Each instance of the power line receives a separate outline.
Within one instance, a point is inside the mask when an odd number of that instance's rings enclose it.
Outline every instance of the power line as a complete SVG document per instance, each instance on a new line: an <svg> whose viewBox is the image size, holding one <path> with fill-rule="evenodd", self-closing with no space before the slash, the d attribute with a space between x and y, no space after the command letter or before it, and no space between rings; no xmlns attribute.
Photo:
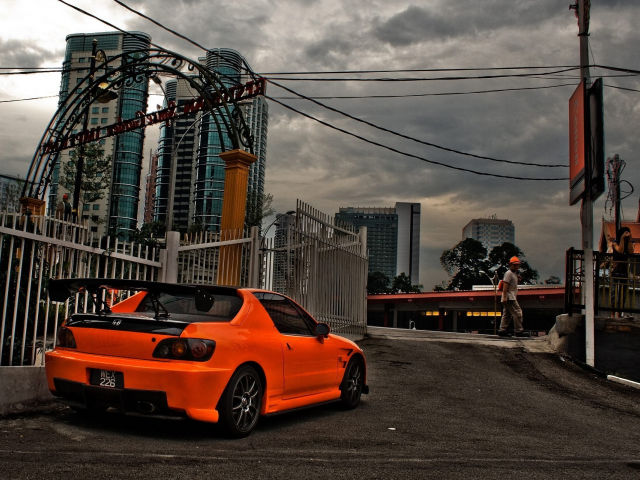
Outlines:
<svg viewBox="0 0 640 480"><path fill-rule="evenodd" d="M344 116L353 120L367 125L377 129L400 137L409 140L446 151L475 158L504 163L528 166L544 167L549 168L568 168L568 165L553 165L545 164L529 163L513 161L478 155L439 145L421 140L377 125L349 114L345 112L329 106L311 98L298 93L293 90L270 80L270 83L289 92L299 97L312 102L324 108Z"/></svg>
<svg viewBox="0 0 640 480"><path fill-rule="evenodd" d="M308 77L302 78L272 77L263 77L270 80L289 81L338 82L406 82L429 81L447 81L470 80L485 79L508 78L526 78L534 76L543 76L552 75L580 69L575 67L557 70L551 72L519 74L486 75L476 76L462 76L440 77L407 77L385 78L357 78L353 77L347 78L312 78Z"/></svg>
<svg viewBox="0 0 640 480"><path fill-rule="evenodd" d="M546 181L567 180L567 178L541 179L537 178L521 177L503 175L480 172L460 167L453 166L431 160L401 151L373 141L366 138L332 125L309 115L285 104L271 97L265 95L265 98L269 99L283 106L288 109L322 124L328 127L359 139L368 143L376 145L382 148L430 163L461 171L465 171L479 175L521 180L542 181ZM108 25L124 33L135 36L135 34L130 34L99 18L74 6L69 4L63 0L59 1ZM150 43L158 48L162 48L157 45ZM209 50L199 46L207 51ZM291 92L296 94L298 92ZM162 27L168 30L166 27Z"/></svg>
<svg viewBox="0 0 640 480"><path fill-rule="evenodd" d="M548 86L530 87L510 88L483 90L478 91L458 92L429 93L425 94L414 94L392 95L375 95L353 96L309 96L310 99L363 99L386 98L402 98L417 97L440 96L465 95L489 93L526 90L530 90L547 89L568 86L577 86L577 83L568 83L566 84L561 84ZM304 98L296 97L273 97L282 100L299 100Z"/></svg>
<svg viewBox="0 0 640 480"><path fill-rule="evenodd" d="M262 72L258 74L264 76L269 75L301 75L305 74L312 75L341 74L358 74L381 73L425 72L438 72L461 71L484 71L509 70L551 69L578 68L580 66L572 65L562 65L560 66L533 66L529 67L525 66L499 67L464 68L451 68L429 69L402 69L380 70L354 70L332 71L317 71L295 72Z"/></svg>
<svg viewBox="0 0 640 480"><path fill-rule="evenodd" d="M429 159L396 149L394 148L366 138L357 134L348 131L324 121L296 109L272 97L265 95L265 98L275 102L288 109L305 117L315 121L327 127L358 139L365 142L402 155L420 160L429 163L460 171L471 173L478 175L518 180L535 181L567 181L569 178L538 178L511 176L482 172L461 167L458 167Z"/></svg>
<svg viewBox="0 0 640 480"><path fill-rule="evenodd" d="M26 101L43 99L50 98L58 97L60 95L49 95L51 96L46 96L27 98L20 99L0 100L0 103L8 103Z"/></svg>

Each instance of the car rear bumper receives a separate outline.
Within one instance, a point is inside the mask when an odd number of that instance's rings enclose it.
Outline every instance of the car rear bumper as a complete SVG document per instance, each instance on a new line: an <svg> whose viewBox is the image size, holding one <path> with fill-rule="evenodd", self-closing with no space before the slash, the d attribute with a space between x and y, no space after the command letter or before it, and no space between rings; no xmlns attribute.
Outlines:
<svg viewBox="0 0 640 480"><path fill-rule="evenodd" d="M218 419L217 404L232 373L226 369L205 367L207 365L182 362L166 362L103 356L77 352L65 349L57 349L46 354L46 369L48 386L52 393L69 405L85 408L113 407L125 413L144 413L154 415L176 415L185 414L192 419L216 423ZM120 389L90 385L90 369L109 370L122 372L124 377L124 387Z"/></svg>

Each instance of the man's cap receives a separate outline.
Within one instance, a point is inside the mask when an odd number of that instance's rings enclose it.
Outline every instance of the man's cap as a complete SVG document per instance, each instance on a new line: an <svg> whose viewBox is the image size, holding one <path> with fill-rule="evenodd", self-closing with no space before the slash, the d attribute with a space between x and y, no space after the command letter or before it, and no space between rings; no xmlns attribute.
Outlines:
<svg viewBox="0 0 640 480"><path fill-rule="evenodd" d="M512 264L517 263L515 264L520 264L520 261L518 257L516 256L515 256L510 259L509 263Z"/></svg>
<svg viewBox="0 0 640 480"><path fill-rule="evenodd" d="M68 199L68 194L64 194L63 197L63 199Z"/></svg>

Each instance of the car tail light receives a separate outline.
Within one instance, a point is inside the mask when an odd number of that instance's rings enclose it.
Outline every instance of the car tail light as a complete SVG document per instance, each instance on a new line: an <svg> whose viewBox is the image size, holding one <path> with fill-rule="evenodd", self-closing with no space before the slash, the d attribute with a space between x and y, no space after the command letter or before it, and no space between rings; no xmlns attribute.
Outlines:
<svg viewBox="0 0 640 480"><path fill-rule="evenodd" d="M56 346L66 348L77 348L74 336L71 330L65 327L61 327L57 335L56 340Z"/></svg>
<svg viewBox="0 0 640 480"><path fill-rule="evenodd" d="M174 338L161 340L154 350L153 355L154 358L170 359L194 361L204 362L210 359L214 352L216 343L212 340Z"/></svg>

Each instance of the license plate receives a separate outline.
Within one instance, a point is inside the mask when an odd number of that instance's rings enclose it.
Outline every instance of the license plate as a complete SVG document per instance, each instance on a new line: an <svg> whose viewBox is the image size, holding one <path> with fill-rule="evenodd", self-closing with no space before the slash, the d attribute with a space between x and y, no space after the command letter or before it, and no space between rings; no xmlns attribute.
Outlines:
<svg viewBox="0 0 640 480"><path fill-rule="evenodd" d="M110 388L124 388L124 382L123 373L115 371L107 370L91 369L90 383L93 385Z"/></svg>

